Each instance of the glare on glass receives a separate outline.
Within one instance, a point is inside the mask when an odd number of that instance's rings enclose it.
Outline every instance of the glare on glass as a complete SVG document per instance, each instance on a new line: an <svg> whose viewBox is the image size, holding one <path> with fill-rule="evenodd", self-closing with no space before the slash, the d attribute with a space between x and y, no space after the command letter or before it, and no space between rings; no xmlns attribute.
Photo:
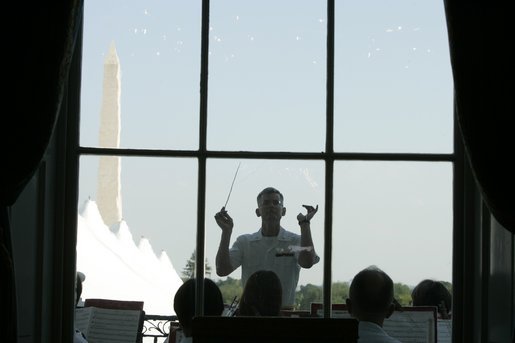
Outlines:
<svg viewBox="0 0 515 343"><path fill-rule="evenodd" d="M210 28L208 120L208 148L214 150L297 151L322 151L325 143L325 129L326 21L326 2L289 0L285 1L249 1L211 1L210 18Z"/></svg>
<svg viewBox="0 0 515 343"><path fill-rule="evenodd" d="M337 280L348 281L361 270L369 266L374 265L384 270L397 283L413 286L424 279L433 279L452 282L452 226L453 222L452 201L452 163L400 162L337 162L335 166L333 232L333 279Z"/></svg>
<svg viewBox="0 0 515 343"><path fill-rule="evenodd" d="M323 161L316 161L229 159L209 159L207 164L206 197L206 256L210 261L214 261L219 245L222 231L216 222L214 216L224 207L233 182L232 192L225 208L233 220L234 224L230 245L231 246L239 235L256 233L261 227L261 219L255 214L258 207L257 196L262 190L268 187L273 187L277 189L284 195L282 206L287 210L281 220L281 226L292 233L300 234L300 229L297 218L298 213L306 214L306 210L303 205L318 205L319 209L311 221L311 231L316 253L320 257L320 261L309 269L301 269L298 284L298 289L306 287L310 284L317 288L318 295L317 302L322 300L324 237L324 190L325 178ZM231 278L239 280L241 276L241 267L229 274ZM233 176L240 165L236 180ZM306 303L303 308L308 310L310 305Z"/></svg>
<svg viewBox="0 0 515 343"><path fill-rule="evenodd" d="M99 142L100 123L105 108L110 116L119 120L119 130L119 146L110 146L126 148L195 149L198 145L199 106L201 1L133 1L125 2L92 0L84 3L84 17L81 100L81 126L80 143L84 146L102 146Z"/></svg>
<svg viewBox="0 0 515 343"><path fill-rule="evenodd" d="M441 1L427 1L409 5L404 1L368 1L337 1L335 17L334 134L335 151L354 152L442 153L451 153L453 149L453 85L444 8Z"/></svg>

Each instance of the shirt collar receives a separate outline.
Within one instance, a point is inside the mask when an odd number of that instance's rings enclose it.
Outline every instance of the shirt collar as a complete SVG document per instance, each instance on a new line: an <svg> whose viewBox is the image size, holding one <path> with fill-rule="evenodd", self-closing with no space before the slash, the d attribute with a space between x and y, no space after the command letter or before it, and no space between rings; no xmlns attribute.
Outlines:
<svg viewBox="0 0 515 343"><path fill-rule="evenodd" d="M277 240L282 241L289 241L291 237L291 233L290 235L283 227L280 227L280 230L277 236ZM258 241L262 239L263 237L262 233L260 228L259 230L251 235L250 240L253 241Z"/></svg>

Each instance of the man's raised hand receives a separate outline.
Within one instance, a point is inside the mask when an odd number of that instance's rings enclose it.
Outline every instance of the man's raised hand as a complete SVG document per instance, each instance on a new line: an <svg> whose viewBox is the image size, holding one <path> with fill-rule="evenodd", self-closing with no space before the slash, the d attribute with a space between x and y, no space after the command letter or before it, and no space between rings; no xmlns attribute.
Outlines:
<svg viewBox="0 0 515 343"><path fill-rule="evenodd" d="M222 207L222 208L219 212L214 215L215 219L218 225L224 232L227 231L231 232L233 228L234 225L233 220L225 209L225 207Z"/></svg>
<svg viewBox="0 0 515 343"><path fill-rule="evenodd" d="M304 216L301 212L297 215L297 219L299 222L300 223L305 221L309 222L311 220L318 210L318 205L316 205L316 208L312 206L308 205L301 205L307 210L307 214L305 215Z"/></svg>

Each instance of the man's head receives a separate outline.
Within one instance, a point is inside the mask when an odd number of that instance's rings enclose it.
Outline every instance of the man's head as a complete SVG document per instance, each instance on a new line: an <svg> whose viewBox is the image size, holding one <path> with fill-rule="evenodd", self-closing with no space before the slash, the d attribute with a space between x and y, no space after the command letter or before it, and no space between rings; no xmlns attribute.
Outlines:
<svg viewBox="0 0 515 343"><path fill-rule="evenodd" d="M385 272L376 267L368 267L357 274L353 279L350 286L349 295L347 302L349 312L359 320L369 321L374 322L382 326L384 319L389 317L394 312L393 295L393 281Z"/></svg>
<svg viewBox="0 0 515 343"><path fill-rule="evenodd" d="M257 197L257 201L258 207L256 210L256 215L259 217L263 217L265 220L269 218L279 220L284 216L286 212L286 208L284 206L284 197L280 191L272 187L267 187L260 192Z"/></svg>
<svg viewBox="0 0 515 343"><path fill-rule="evenodd" d="M191 326L192 320L195 314L195 279L189 279L182 284L177 291L174 297L174 308L179 322L187 335L191 335ZM210 279L204 278L204 315L211 316L217 316L221 315L224 309L224 305L221 292L217 285Z"/></svg>
<svg viewBox="0 0 515 343"><path fill-rule="evenodd" d="M84 282L85 278L85 274L81 272L76 272L75 289L75 306L77 306L79 302L82 292L83 287L82 283Z"/></svg>
<svg viewBox="0 0 515 343"><path fill-rule="evenodd" d="M275 272L268 270L260 270L253 273L246 282L239 305L239 314L245 316L278 316L280 313L282 302L282 288L280 279Z"/></svg>
<svg viewBox="0 0 515 343"><path fill-rule="evenodd" d="M451 311L452 301L452 296L450 292L442 282L427 279L420 282L413 290L411 295L412 297L412 302L413 306L435 306L439 308L439 311L444 309L447 314ZM444 308L441 308L443 302Z"/></svg>
<svg viewBox="0 0 515 343"><path fill-rule="evenodd" d="M260 192L257 197L257 202L258 206L260 206L262 202L263 198L264 195L275 194L277 194L279 197L282 205L284 198L281 192L275 188L271 187L267 187Z"/></svg>

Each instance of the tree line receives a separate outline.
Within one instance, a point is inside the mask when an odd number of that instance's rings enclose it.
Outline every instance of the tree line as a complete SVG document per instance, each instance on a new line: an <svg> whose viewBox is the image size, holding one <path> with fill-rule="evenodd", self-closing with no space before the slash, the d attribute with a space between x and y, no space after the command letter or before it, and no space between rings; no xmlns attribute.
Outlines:
<svg viewBox="0 0 515 343"><path fill-rule="evenodd" d="M323 303L323 286L309 283L305 285L301 285L296 292L294 308L296 310L310 310L311 303ZM218 280L216 283L220 289L225 303L230 305L235 299L238 300L242 293L242 287L240 279L236 279L228 276L225 280ZM331 303L344 303L348 297L350 284L349 282L333 282L331 289ZM402 283L394 283L394 298L403 306L411 306L411 295L412 287ZM450 287L450 283L446 284Z"/></svg>
<svg viewBox="0 0 515 343"><path fill-rule="evenodd" d="M300 286L296 292L294 310L310 310L311 303L323 303L323 287L320 285L308 284ZM219 279L216 283L220 289L225 303L230 304L234 301L239 299L243 290L240 279L236 279L228 276L225 280ZM333 282L331 289L331 303L344 303L348 297L350 284L349 282ZM394 283L394 298L403 306L411 306L411 294L413 287L402 283ZM183 281L194 277L195 273L195 252L193 252L182 272L182 277ZM211 267L206 258L204 266L206 277L211 277ZM450 282L441 281L449 290L452 295L452 286Z"/></svg>

